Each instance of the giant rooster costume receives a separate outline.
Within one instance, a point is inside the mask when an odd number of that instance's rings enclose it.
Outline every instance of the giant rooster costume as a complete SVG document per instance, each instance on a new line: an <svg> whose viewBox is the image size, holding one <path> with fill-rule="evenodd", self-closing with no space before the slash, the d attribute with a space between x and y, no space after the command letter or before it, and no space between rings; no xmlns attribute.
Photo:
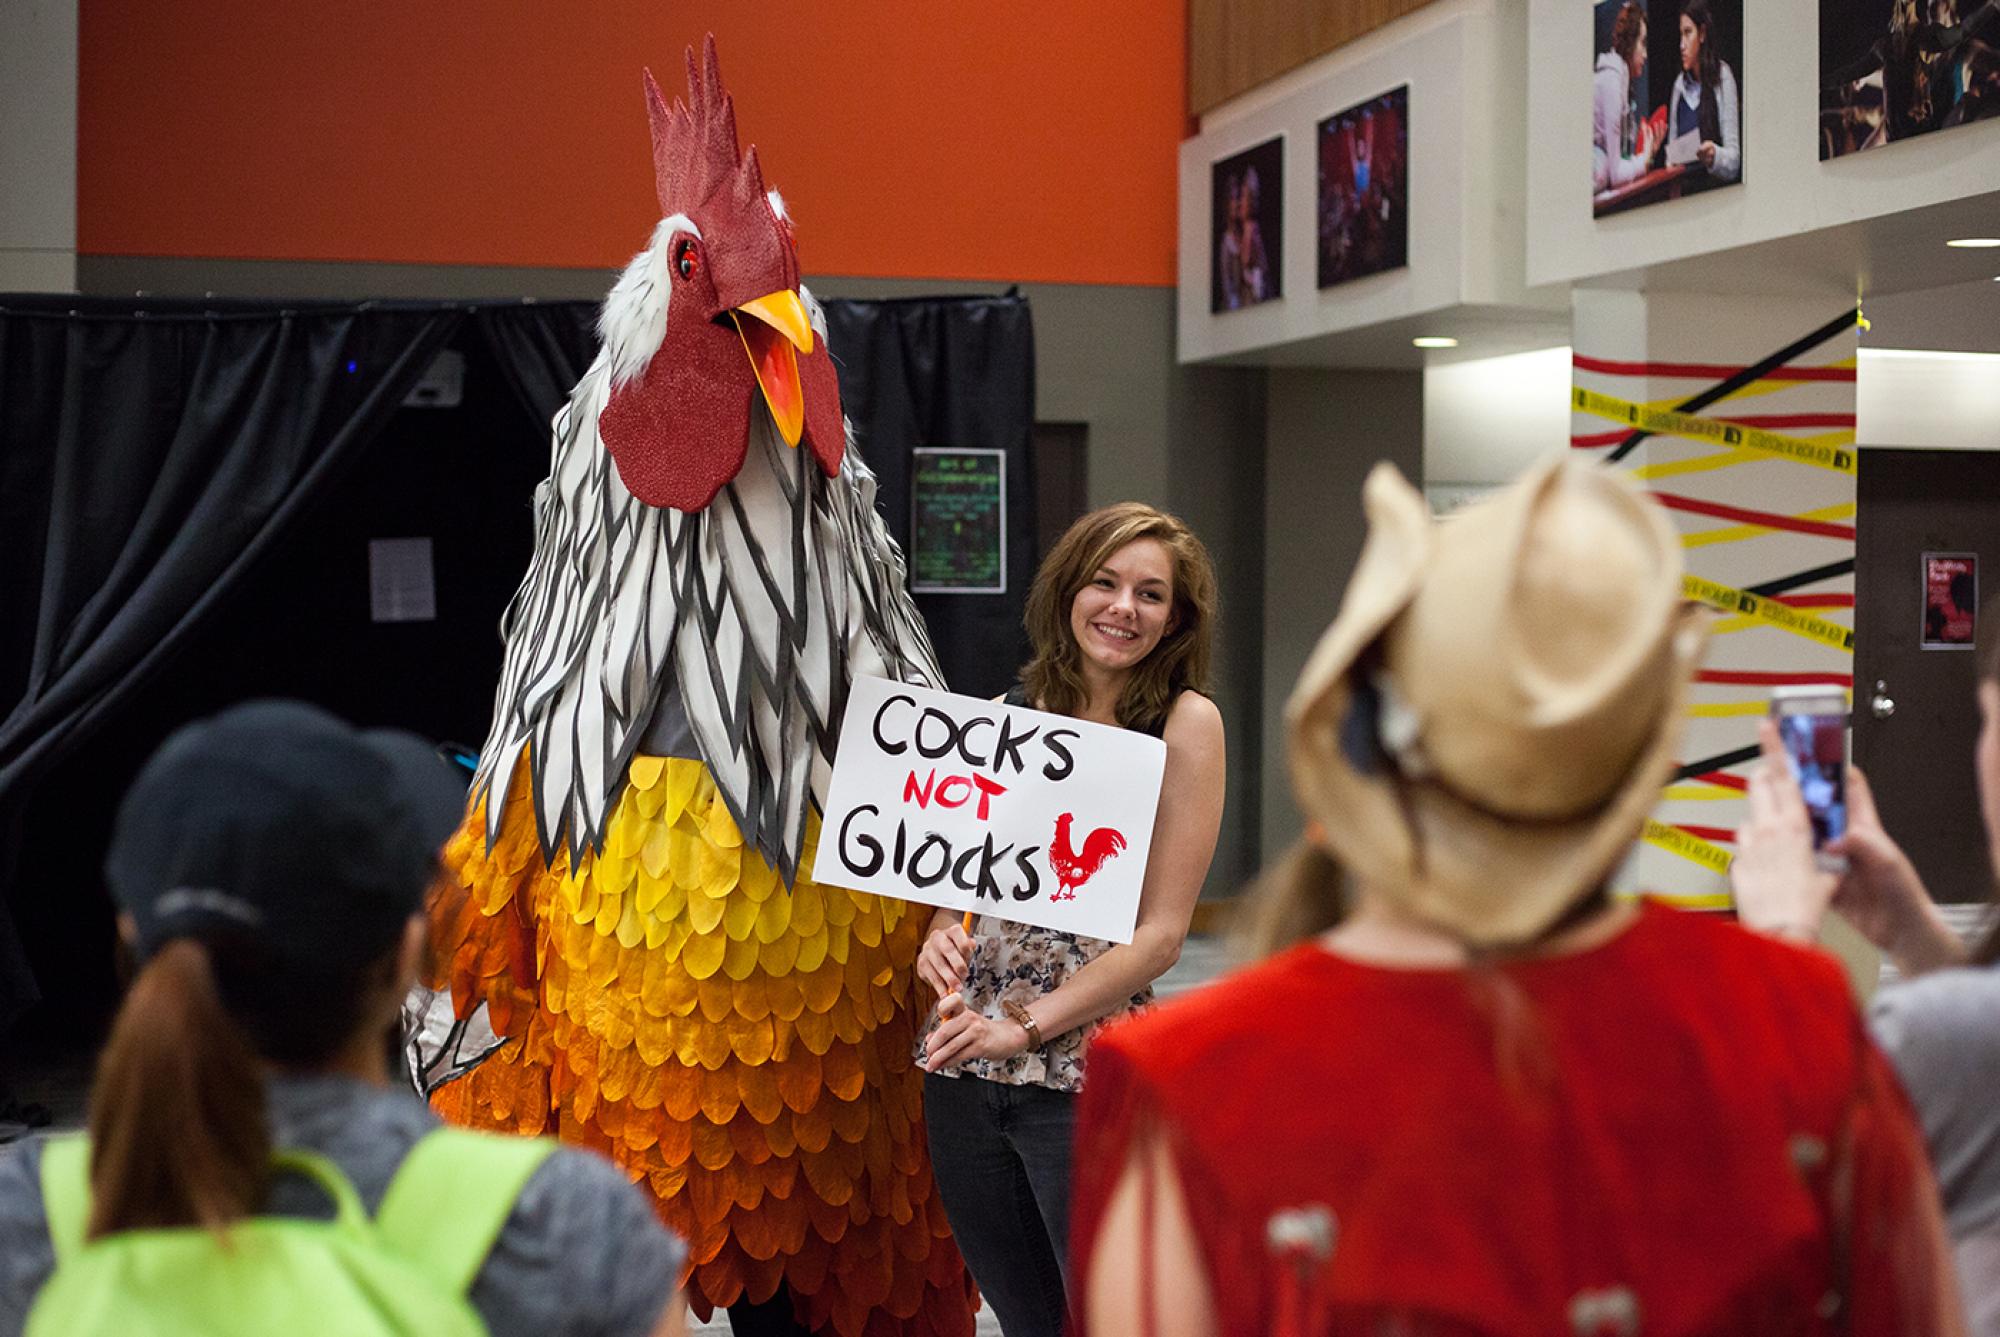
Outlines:
<svg viewBox="0 0 2000 1337"><path fill-rule="evenodd" d="M689 102L670 106L645 76L661 222L612 290L600 319L601 351L555 419L552 474L537 491L533 564L504 617L505 656L490 734L432 906L433 976L461 1020L483 1008L502 1047L433 1095L440 1112L462 1124L560 1136L604 1151L656 1194L663 1218L691 1243L690 1299L697 1313L789 1292L798 1324L837 1334L970 1334L972 1292L931 1180L914 1065L914 961L925 916L902 902L815 884L812 875L822 797L851 678L864 673L941 686L929 640L905 590L902 559L873 508L874 481L847 440L822 314L800 284L791 223L751 151L742 155L710 38L700 65L688 54Z"/></svg>

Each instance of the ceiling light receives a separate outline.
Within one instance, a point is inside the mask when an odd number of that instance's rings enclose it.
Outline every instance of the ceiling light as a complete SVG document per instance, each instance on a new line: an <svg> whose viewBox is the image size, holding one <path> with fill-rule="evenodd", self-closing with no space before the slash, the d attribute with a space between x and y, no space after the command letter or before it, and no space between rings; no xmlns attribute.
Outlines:
<svg viewBox="0 0 2000 1337"><path fill-rule="evenodd" d="M2000 248L2000 238L1988 237L1969 237L1949 240L1945 243L1948 247L1966 249L1981 249Z"/></svg>
<svg viewBox="0 0 2000 1337"><path fill-rule="evenodd" d="M1413 346L1420 348L1452 348L1457 347L1459 342L1456 338L1441 336L1420 336L1412 340Z"/></svg>

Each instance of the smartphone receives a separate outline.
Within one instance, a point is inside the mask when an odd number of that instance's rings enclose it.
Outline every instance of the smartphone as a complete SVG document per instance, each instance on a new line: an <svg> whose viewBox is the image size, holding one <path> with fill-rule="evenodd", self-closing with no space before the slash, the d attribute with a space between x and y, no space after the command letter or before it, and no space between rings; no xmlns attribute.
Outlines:
<svg viewBox="0 0 2000 1337"><path fill-rule="evenodd" d="M1816 862L1825 871L1845 871L1845 859L1826 853L1825 847L1845 833L1847 825L1846 763L1847 699L1841 689L1825 686L1780 686L1773 691L1771 709L1785 752L1811 821Z"/></svg>

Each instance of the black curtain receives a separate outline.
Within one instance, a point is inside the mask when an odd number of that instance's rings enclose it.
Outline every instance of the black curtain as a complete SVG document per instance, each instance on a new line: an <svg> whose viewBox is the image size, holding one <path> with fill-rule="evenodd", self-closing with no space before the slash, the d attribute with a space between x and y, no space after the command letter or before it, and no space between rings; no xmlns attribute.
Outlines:
<svg viewBox="0 0 2000 1337"><path fill-rule="evenodd" d="M503 369L519 403L538 430L549 429L553 417L596 354L597 342L595 324L598 305L590 302L565 302L548 304L526 303L510 307L483 307L478 310L477 328Z"/></svg>
<svg viewBox="0 0 2000 1337"><path fill-rule="evenodd" d="M547 470L550 420L594 355L596 303L271 303L0 296L0 571L0 892L0 1025L38 992L8 909L19 912L59 1008L102 1011L114 990L103 951L110 917L98 869L113 807L135 769L171 728L246 696L280 694L315 701L347 717L476 744L483 735L501 655L496 624L532 550L531 490ZM918 596L955 689L997 693L1023 656L1018 620L1034 553L1027 448L1032 415L1032 344L1025 301L1011 298L825 303L847 409L894 534L908 543L910 448L930 444L1007 451L1009 587L1005 595ZM431 537L437 616L421 622L377 624L369 613L366 550L371 537ZM450 409L406 407L403 400L441 349L464 358L464 404ZM79 1015L67 1038L86 1037L94 1017Z"/></svg>
<svg viewBox="0 0 2000 1337"><path fill-rule="evenodd" d="M21 798L40 772L76 739L104 722L230 592L273 542L375 435L460 318L455 310L345 304L239 310L194 303L152 303L136 314L129 302L0 296L0 569L9 573L0 586L0 700L13 703L0 728L0 860L17 849ZM0 916L0 1021L38 996L7 915Z"/></svg>
<svg viewBox="0 0 2000 1337"><path fill-rule="evenodd" d="M825 302L830 345L837 363L844 410L855 428L861 454L880 479L878 502L897 541L910 550L912 450L924 447L1000 450L1005 456L1005 591L997 594L925 593L916 595L951 690L977 696L995 696L1011 684L1028 651L1021 618L1035 563L1034 500L1031 447L1035 394L1032 324L1027 298L1011 292L1004 296Z"/></svg>

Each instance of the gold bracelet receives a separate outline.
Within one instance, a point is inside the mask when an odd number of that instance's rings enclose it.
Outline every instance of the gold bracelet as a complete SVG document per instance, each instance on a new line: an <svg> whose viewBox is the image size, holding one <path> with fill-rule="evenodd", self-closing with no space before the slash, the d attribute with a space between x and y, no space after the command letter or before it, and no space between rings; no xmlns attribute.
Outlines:
<svg viewBox="0 0 2000 1337"><path fill-rule="evenodd" d="M1028 1037L1028 1049L1032 1051L1041 1048L1043 1044L1043 1037L1038 1024L1025 1005L1011 999L1003 1001L1002 1008L1004 1014L1023 1028Z"/></svg>

